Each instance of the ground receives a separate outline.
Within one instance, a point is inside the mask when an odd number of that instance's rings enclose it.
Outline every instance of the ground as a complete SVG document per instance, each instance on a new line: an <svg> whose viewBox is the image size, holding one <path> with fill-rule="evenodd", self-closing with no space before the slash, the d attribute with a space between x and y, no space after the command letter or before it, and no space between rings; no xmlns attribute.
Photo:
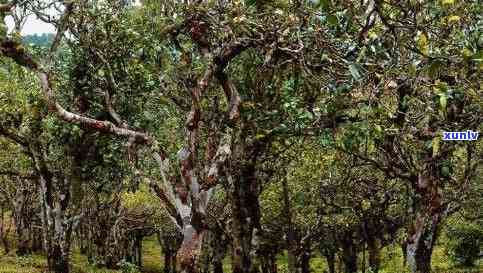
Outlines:
<svg viewBox="0 0 483 273"><path fill-rule="evenodd" d="M27 257L17 257L13 254L5 255L3 254L0 258L0 273L45 273L45 258L39 255L34 255ZM162 264L161 251L157 241L153 238L149 238L144 241L144 248L143 257L144 265L142 271L144 273L158 273L162 272ZM458 273L483 272L483 261L480 261L475 268L460 268L453 265L449 260L442 247L437 247L434 254L433 261L434 272L439 273ZM401 273L405 272L401 269L402 259L401 254L399 249L394 247L387 247L383 253L383 267L380 273ZM73 273L124 273L119 270L98 269L88 264L85 256L81 255L76 249L73 254L72 262L73 266ZM324 259L320 257L316 257L312 259L311 267L314 273L323 273L326 268L326 264ZM287 260L285 255L280 255L278 261L280 273L288 273L287 268ZM228 259L225 268L225 272L229 272L230 267ZM0 253L5 253L1 248Z"/></svg>

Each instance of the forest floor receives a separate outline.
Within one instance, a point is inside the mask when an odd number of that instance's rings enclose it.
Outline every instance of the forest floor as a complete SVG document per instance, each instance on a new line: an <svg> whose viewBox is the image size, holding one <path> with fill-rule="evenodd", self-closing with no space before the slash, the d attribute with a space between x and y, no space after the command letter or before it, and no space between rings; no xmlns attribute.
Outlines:
<svg viewBox="0 0 483 273"><path fill-rule="evenodd" d="M3 249L0 250L0 273L44 273L46 265L45 257L38 255L34 255L26 257L17 257L13 252L5 256ZM158 273L162 272L162 259L160 246L154 238L149 238L143 242L143 264L142 273ZM433 258L433 268L435 273L483 273L483 262L481 259L475 268L463 268L455 267L449 260L443 248L437 246ZM401 253L398 248L388 247L383 250L383 254L382 269L379 273L401 273L406 272L401 268L402 260ZM81 255L78 251L74 251L72 258L73 269L73 273L123 273L118 270L99 269L88 264L86 256ZM327 269L325 261L322 257L317 256L312 259L311 266L312 272L317 273L323 273ZM288 273L287 268L287 259L285 255L281 255L278 259L279 273ZM228 258L225 267L225 272L230 272L230 266Z"/></svg>

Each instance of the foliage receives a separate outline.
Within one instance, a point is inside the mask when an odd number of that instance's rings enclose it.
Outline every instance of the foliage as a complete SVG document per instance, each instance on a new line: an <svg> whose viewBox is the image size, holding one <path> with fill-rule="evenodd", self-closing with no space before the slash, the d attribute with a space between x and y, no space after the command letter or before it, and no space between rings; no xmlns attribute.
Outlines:
<svg viewBox="0 0 483 273"><path fill-rule="evenodd" d="M38 212L53 204L53 213L40 213L44 238L55 243L61 235L47 237L48 215L55 215L55 230L66 227L63 245L83 248L91 265L104 266L114 255L123 272L137 272L143 268L127 262L134 260L144 237L160 231L165 236L184 232L184 241L177 257L187 257L193 268L199 252L224 258L231 247L231 269L237 261L257 265L277 258L282 271L293 270L287 263L309 258L308 266L320 271L327 267L319 253L358 258L374 241L383 255L381 272L402 271L394 243L422 241L419 250L440 251L436 230L444 230L445 216L461 212L479 218L475 204L481 204L481 142L443 142L443 131L482 130L483 30L481 1L250 1L121 1L14 1L12 10L0 0L0 201L10 200L13 193L24 194L17 177L30 178L44 188L36 190ZM448 251L457 263L471 265L480 251L482 227L475 221L448 224ZM49 48L55 36L49 34L24 36L21 44L19 34L6 34L3 18L8 15L18 21L23 12L54 24L60 31L58 47ZM218 253L212 247L222 240L200 245L205 233L216 231L224 236L224 249ZM65 12L65 17L45 15L49 8ZM32 265L30 258L13 258L20 265ZM416 230L431 221L431 230Z"/></svg>
<svg viewBox="0 0 483 273"><path fill-rule="evenodd" d="M37 34L27 35L23 37L22 38L23 43L30 46L35 46L43 48L50 46L54 38L54 34L50 33L42 33L41 35Z"/></svg>
<svg viewBox="0 0 483 273"><path fill-rule="evenodd" d="M481 224L464 221L453 220L452 224L448 225L446 233L448 238L447 249L450 257L460 265L469 266L473 266L477 260L481 258L481 247L483 239L483 227Z"/></svg>
<svg viewBox="0 0 483 273"><path fill-rule="evenodd" d="M140 272L138 267L135 265L131 263L127 262L123 260L122 260L119 265L120 269L122 273L138 273Z"/></svg>

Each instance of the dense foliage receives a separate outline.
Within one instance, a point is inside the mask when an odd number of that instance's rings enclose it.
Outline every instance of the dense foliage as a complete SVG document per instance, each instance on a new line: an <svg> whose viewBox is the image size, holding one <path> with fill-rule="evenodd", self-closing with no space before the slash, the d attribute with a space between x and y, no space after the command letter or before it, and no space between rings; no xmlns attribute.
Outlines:
<svg viewBox="0 0 483 273"><path fill-rule="evenodd" d="M477 133L483 130L483 7L479 1L379 1L222 1L30 0L0 0L0 199L1 213L0 240L5 251L25 258L37 252L46 257L48 271L58 273L72 272L72 253L78 251L92 267L132 272L143 270L145 238L156 238L162 249L164 272L199 273L231 271L235 273L313 273L312 260L323 256L326 272L382 272L389 250L400 249L403 258L393 272L429 273L432 269L432 258L436 248L444 248L453 265L480 268L483 149ZM20 37L27 16L54 25L58 33ZM475 138L469 141L445 141L446 132L460 131ZM15 24L9 31L3 20L9 15Z"/></svg>

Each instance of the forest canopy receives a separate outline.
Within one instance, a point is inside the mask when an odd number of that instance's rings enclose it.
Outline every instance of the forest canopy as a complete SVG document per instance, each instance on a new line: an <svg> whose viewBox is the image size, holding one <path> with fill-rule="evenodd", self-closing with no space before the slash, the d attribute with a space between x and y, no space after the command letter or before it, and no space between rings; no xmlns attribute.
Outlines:
<svg viewBox="0 0 483 273"><path fill-rule="evenodd" d="M93 272L238 273L479 272L483 270L482 258L483 152L480 134L483 128L483 6L480 1L368 0L271 1L57 0L0 0L0 252L0 272L27 272L80 273ZM20 35L28 17L54 26L57 33L24 36ZM462 132L467 141L447 140L448 132ZM9 30L6 17L15 23Z"/></svg>

